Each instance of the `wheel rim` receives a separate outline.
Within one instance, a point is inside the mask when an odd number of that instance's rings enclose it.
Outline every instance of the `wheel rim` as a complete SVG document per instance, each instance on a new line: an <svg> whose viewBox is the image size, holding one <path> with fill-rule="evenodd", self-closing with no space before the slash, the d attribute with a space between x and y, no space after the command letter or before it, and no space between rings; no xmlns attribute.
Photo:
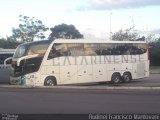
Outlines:
<svg viewBox="0 0 160 120"><path fill-rule="evenodd" d="M49 86L53 86L54 85L53 80L47 80L47 85Z"/></svg>
<svg viewBox="0 0 160 120"><path fill-rule="evenodd" d="M114 83L119 83L120 80L118 76L116 76L114 80L113 79Z"/></svg>
<svg viewBox="0 0 160 120"><path fill-rule="evenodd" d="M130 79L129 75L124 75L124 79L126 83L127 82L131 80Z"/></svg>

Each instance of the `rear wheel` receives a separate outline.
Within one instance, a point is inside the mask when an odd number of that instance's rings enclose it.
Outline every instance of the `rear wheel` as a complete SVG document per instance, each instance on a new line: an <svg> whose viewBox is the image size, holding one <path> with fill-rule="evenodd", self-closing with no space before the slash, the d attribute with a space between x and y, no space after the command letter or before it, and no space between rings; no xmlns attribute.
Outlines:
<svg viewBox="0 0 160 120"><path fill-rule="evenodd" d="M111 82L115 84L116 84L120 82L121 81L121 77L120 73L115 73L112 75Z"/></svg>
<svg viewBox="0 0 160 120"><path fill-rule="evenodd" d="M125 72L122 77L122 81L126 83L130 82L132 78L130 73L129 72Z"/></svg>
<svg viewBox="0 0 160 120"><path fill-rule="evenodd" d="M47 77L45 80L44 85L47 86L56 86L57 85L57 81L56 81L55 77Z"/></svg>

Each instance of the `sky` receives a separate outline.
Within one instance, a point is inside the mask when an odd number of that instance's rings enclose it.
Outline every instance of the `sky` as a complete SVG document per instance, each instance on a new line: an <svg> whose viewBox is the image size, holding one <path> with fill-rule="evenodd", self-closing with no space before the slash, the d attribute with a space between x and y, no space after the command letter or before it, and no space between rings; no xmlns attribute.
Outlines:
<svg viewBox="0 0 160 120"><path fill-rule="evenodd" d="M110 33L114 33L122 29L123 30L130 28L134 28L133 30L139 33L144 34L160 34L160 0L0 0L0 37L4 37L12 35L12 28L17 28L19 23L19 15L22 15L30 17L34 17L42 21L45 26L51 28L55 26L63 23L68 24L72 24L83 34L85 38L94 39L109 39ZM48 31L47 35L50 34L51 31Z"/></svg>

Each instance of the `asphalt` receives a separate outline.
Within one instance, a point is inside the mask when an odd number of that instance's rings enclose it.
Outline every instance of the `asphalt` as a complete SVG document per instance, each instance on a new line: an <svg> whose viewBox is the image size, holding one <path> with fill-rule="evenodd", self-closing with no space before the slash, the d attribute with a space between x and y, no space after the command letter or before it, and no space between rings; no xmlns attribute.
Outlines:
<svg viewBox="0 0 160 120"><path fill-rule="evenodd" d="M158 67L154 66L156 67L150 67L150 74L160 74L160 67L156 66Z"/></svg>
<svg viewBox="0 0 160 120"><path fill-rule="evenodd" d="M132 87L133 86L128 87L124 86L116 87L118 86L112 87L114 86L52 86L54 87L50 86L26 86L22 85L24 86L20 85L0 85L0 88L8 88L23 89L73 89L86 90L84 89L89 90L129 90L127 89L134 90L160 90L160 87L155 87L147 86L149 87L144 86Z"/></svg>

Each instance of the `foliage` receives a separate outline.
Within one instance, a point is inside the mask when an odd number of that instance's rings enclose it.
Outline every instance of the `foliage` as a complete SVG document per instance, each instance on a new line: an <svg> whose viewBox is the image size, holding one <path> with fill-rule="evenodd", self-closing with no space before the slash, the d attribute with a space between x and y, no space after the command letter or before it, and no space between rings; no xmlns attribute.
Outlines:
<svg viewBox="0 0 160 120"><path fill-rule="evenodd" d="M7 49L14 49L21 43L17 41L13 41L12 38L8 37L7 39L2 38L1 40L0 38L0 48Z"/></svg>
<svg viewBox="0 0 160 120"><path fill-rule="evenodd" d="M19 18L19 22L20 20L19 26L18 28L14 28L12 29L13 37L14 38L21 41L22 42L30 42L34 40L35 38L40 39L44 39L45 37L44 32L48 30L49 29L44 26L46 25L43 25L42 21L37 19L33 17L31 18L26 16L20 15Z"/></svg>
<svg viewBox="0 0 160 120"><path fill-rule="evenodd" d="M125 40L130 41L145 41L149 43L150 49L150 64L153 65L160 65L160 37L158 40L154 35L150 35L146 37L142 36L141 38L136 32L135 34L132 30L131 32L131 29L128 29L124 31L121 30L113 34L112 39L112 40L125 41Z"/></svg>
<svg viewBox="0 0 160 120"><path fill-rule="evenodd" d="M55 27L50 29L52 32L50 35L50 39L62 38L66 39L70 39L83 38L83 35L76 29L74 25L61 24L56 26Z"/></svg>
<svg viewBox="0 0 160 120"><path fill-rule="evenodd" d="M150 53L151 65L160 65L160 37L157 41L150 43L149 42L150 48Z"/></svg>
<svg viewBox="0 0 160 120"><path fill-rule="evenodd" d="M132 31L132 29L128 29L126 30L122 31L124 30L120 30L112 35L112 40L123 41L145 41L145 37L144 36L140 37L137 33Z"/></svg>

